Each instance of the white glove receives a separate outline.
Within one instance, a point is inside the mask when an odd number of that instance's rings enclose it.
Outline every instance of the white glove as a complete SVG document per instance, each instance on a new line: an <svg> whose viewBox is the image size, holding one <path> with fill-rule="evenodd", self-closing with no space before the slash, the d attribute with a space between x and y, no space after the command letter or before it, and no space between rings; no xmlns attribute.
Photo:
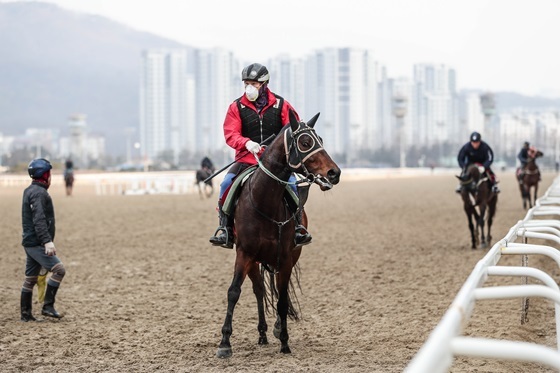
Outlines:
<svg viewBox="0 0 560 373"><path fill-rule="evenodd" d="M256 155L260 152L261 148L261 146L257 143L253 141L249 140L245 145L246 149L250 152Z"/></svg>
<svg viewBox="0 0 560 373"><path fill-rule="evenodd" d="M485 171L485 167L483 166L478 166L479 172L481 174L483 174Z"/></svg>
<svg viewBox="0 0 560 373"><path fill-rule="evenodd" d="M54 243L51 241L52 242L45 243L44 248L45 246L45 254L48 256L52 256L56 255L56 251Z"/></svg>

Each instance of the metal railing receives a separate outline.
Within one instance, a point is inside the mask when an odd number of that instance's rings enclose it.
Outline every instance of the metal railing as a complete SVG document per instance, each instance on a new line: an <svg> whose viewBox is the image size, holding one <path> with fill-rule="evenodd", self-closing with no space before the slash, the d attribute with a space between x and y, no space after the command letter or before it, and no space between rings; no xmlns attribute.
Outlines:
<svg viewBox="0 0 560 373"><path fill-rule="evenodd" d="M447 372L452 365L455 356L464 356L502 359L541 363L560 370L560 290L555 280L549 275L541 270L524 266L519 267L498 265L502 255L521 255L538 254L550 257L560 266L560 221L556 219L535 219L540 216L560 216L560 179L556 178L552 185L543 196L536 201L536 205L526 213L525 218L512 227L504 238L495 244L483 258L479 261L439 323L434 329L425 343L406 368L405 373L430 373ZM524 297L542 297L552 300L555 304L556 339L557 349L533 343L462 336L462 329L470 320L476 301L486 299L526 298ZM530 277L541 281L544 285L528 285L492 286L482 287L490 276L517 276ZM533 238L551 241L556 247L526 243L528 238ZM515 243L520 237L525 243Z"/></svg>

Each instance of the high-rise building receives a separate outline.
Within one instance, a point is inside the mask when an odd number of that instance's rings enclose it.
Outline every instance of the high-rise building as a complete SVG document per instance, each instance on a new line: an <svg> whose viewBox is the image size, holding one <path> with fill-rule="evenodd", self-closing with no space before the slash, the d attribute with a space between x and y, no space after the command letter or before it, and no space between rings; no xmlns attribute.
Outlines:
<svg viewBox="0 0 560 373"><path fill-rule="evenodd" d="M228 106L243 93L243 84L241 80L241 70L237 61L233 56L232 52L219 48L205 50L201 49L196 51L195 55L196 103L196 119L198 146L198 151L208 155L227 150L224 139L223 130L223 125Z"/></svg>
<svg viewBox="0 0 560 373"><path fill-rule="evenodd" d="M414 83L417 85L415 101L417 104L411 113L414 120L413 125L418 127L418 142L428 146L437 145L451 140L456 141L459 135L458 112L455 71L445 65L431 64L418 64L414 66Z"/></svg>
<svg viewBox="0 0 560 373"><path fill-rule="evenodd" d="M141 152L145 160L155 160L166 152L171 152L174 163L178 161L179 154L189 146L195 145L194 132L194 99L188 95L194 95L194 78L188 74L188 67L187 50L178 49L174 50L146 50L142 56L142 70L140 84L140 140Z"/></svg>
<svg viewBox="0 0 560 373"><path fill-rule="evenodd" d="M370 149L379 141L375 133L380 129L377 120L377 83L378 77L377 64L374 59L371 51L351 48L327 48L316 52L307 59L305 71L306 88L305 113L312 113L321 112L321 126L319 131L324 140L328 145L331 153L345 155L348 163L352 164L358 161L360 156L360 151Z"/></svg>

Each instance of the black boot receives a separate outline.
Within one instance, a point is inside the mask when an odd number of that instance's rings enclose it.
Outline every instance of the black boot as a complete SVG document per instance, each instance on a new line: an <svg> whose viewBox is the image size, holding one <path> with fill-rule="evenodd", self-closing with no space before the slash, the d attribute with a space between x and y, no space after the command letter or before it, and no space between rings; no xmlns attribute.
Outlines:
<svg viewBox="0 0 560 373"><path fill-rule="evenodd" d="M44 304L42 310L42 315L59 319L63 317L55 310L54 306L56 294L58 290L58 287L50 286L52 285L47 285L45 295Z"/></svg>
<svg viewBox="0 0 560 373"><path fill-rule="evenodd" d="M21 294L21 321L27 322L30 321L36 321L32 314L32 297L33 293L31 292L26 292L22 291Z"/></svg>
<svg viewBox="0 0 560 373"><path fill-rule="evenodd" d="M223 211L221 206L219 206L219 226L213 236L209 240L213 245L231 249L233 248L233 238L232 219L227 215Z"/></svg>
<svg viewBox="0 0 560 373"><path fill-rule="evenodd" d="M302 209L299 209L295 217L296 222L295 233L295 240L296 246L303 246L308 244L311 243L312 237L307 230L302 224L302 213L303 213Z"/></svg>

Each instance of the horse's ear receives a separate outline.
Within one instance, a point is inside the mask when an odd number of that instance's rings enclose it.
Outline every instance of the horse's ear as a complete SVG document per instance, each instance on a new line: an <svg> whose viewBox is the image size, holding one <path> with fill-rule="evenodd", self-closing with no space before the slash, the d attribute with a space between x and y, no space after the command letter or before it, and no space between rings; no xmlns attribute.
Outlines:
<svg viewBox="0 0 560 373"><path fill-rule="evenodd" d="M462 180L460 176L455 175L455 177L459 179L460 180Z"/></svg>
<svg viewBox="0 0 560 373"><path fill-rule="evenodd" d="M294 133L299 127L299 123L293 110L290 109L289 112L289 116L291 128Z"/></svg>
<svg viewBox="0 0 560 373"><path fill-rule="evenodd" d="M312 128L313 128L320 114L320 112L318 113L307 122L307 126L311 127Z"/></svg>

